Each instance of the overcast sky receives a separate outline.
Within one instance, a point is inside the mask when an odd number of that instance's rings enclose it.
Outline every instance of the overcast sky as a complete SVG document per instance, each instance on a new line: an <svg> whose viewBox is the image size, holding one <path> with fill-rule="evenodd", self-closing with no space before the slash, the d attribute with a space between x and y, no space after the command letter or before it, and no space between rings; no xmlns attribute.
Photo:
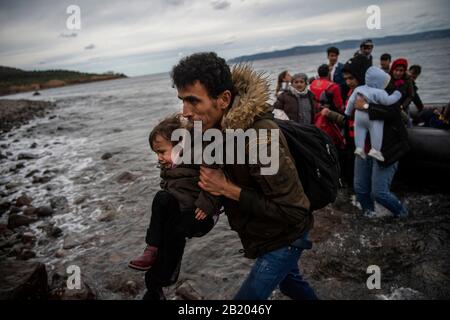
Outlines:
<svg viewBox="0 0 450 320"><path fill-rule="evenodd" d="M196 51L215 51L224 58L303 45L319 44L348 39L372 38L388 35L412 33L437 29L450 28L450 4L448 0L349 1L283 0L186 0L69 1L45 0L30 1L14 0L8 1L0 0L0 64L29 70L62 68L90 72L103 72L111 70L132 76L167 71L183 56ZM369 30L366 26L367 15L366 10L369 5L378 5L381 9L381 30ZM69 5L78 5L81 10L81 30L69 30L65 24L69 16L65 11Z"/></svg>

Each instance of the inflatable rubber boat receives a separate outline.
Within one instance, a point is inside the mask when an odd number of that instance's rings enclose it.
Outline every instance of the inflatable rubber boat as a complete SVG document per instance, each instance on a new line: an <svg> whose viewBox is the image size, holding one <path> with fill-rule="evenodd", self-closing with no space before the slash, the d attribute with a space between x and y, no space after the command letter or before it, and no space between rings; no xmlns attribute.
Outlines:
<svg viewBox="0 0 450 320"><path fill-rule="evenodd" d="M435 179L439 179L439 174L444 174L450 177L450 130L437 129L428 127L415 126L408 129L408 135L410 147L410 151L401 161L401 166L409 171L412 169L416 172L425 171L424 173L432 174ZM432 108L441 107L446 104L426 104L425 108Z"/></svg>

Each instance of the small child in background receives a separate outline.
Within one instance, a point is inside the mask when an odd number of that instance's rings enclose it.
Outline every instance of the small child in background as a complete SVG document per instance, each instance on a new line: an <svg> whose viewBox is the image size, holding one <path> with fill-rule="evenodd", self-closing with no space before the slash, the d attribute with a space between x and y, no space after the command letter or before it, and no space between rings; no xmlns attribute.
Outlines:
<svg viewBox="0 0 450 320"><path fill-rule="evenodd" d="M149 138L150 147L157 155L159 164L161 168L161 190L157 192L153 200L151 221L147 231L146 240L147 246L142 255L129 262L129 267L138 270L145 271L151 268L157 258L158 250L170 228L170 232L180 232L186 237L201 237L210 231L217 221L219 212L221 208L220 198L204 191L198 186L200 165L186 164L175 165L173 160L172 149L179 141L171 141L171 135L177 129L183 128L188 129L181 121L181 115L177 114L160 122L151 132Z"/></svg>
<svg viewBox="0 0 450 320"><path fill-rule="evenodd" d="M401 99L401 93L396 90L390 95L384 90L390 82L391 76L379 68L372 66L367 71L365 77L365 85L357 87L353 92L349 99L345 113L346 116L351 116L354 110L354 105L358 94L363 96L368 103L372 103L384 105L392 105ZM367 112L356 110L355 115L355 142L356 148L355 153L364 159L366 156L364 149L367 132L370 132L371 149L368 155L380 161L385 161L381 152L383 136L384 122L380 120L370 120Z"/></svg>

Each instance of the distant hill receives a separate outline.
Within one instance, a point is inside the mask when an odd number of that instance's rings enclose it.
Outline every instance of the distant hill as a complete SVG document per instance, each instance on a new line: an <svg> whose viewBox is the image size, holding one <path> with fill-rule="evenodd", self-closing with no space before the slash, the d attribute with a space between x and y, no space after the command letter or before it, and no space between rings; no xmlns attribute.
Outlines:
<svg viewBox="0 0 450 320"><path fill-rule="evenodd" d="M15 68L3 66L0 66L0 95L6 95L20 92L33 91L75 84L114 79L127 77L123 74L118 74L110 71L102 74L84 73L75 71L61 70L31 71L27 71Z"/></svg>
<svg viewBox="0 0 450 320"><path fill-rule="evenodd" d="M288 49L242 56L231 59L227 62L232 63L237 63L241 62L259 60L283 57L299 55L320 52L325 52L328 47L335 46L342 50L354 48L356 52L362 40L363 39L357 40L348 40L320 45L306 46L298 46ZM397 35L378 38L372 38L376 47L378 45L394 44L426 40L446 38L450 37L450 29L444 30L437 30L412 34L406 35Z"/></svg>

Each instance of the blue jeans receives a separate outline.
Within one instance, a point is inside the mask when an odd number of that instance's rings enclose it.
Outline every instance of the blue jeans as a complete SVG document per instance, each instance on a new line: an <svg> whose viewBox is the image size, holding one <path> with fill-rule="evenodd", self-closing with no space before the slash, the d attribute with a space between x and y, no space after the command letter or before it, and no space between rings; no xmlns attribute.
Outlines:
<svg viewBox="0 0 450 320"><path fill-rule="evenodd" d="M302 252L307 246L302 246L300 241L296 241L295 245L287 246L281 248L270 252L258 257L249 274L234 298L236 300L266 300L278 285L282 293L295 300L316 300L317 298L314 291L302 277L298 267L298 262ZM304 243L308 242L306 236L302 239Z"/></svg>
<svg viewBox="0 0 450 320"><path fill-rule="evenodd" d="M354 192L355 190L357 200L365 213L370 212L374 212L374 200L389 210L396 216L407 216L409 211L405 208L399 200L390 190L391 185L394 175L398 168L398 161L387 167L380 166L377 161L369 157L365 159L358 157L355 158L354 185Z"/></svg>

